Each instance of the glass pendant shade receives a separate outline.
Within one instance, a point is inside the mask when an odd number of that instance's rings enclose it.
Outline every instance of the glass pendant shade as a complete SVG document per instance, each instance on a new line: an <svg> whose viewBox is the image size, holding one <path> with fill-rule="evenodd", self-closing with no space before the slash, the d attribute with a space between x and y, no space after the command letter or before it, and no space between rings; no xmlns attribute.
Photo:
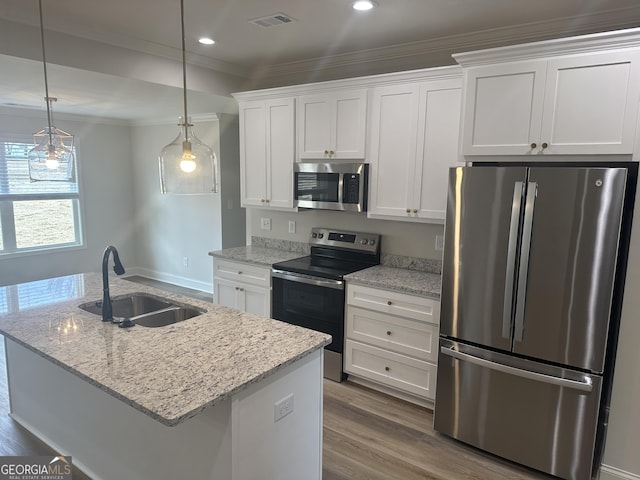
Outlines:
<svg viewBox="0 0 640 480"><path fill-rule="evenodd" d="M182 128L177 137L162 149L159 159L160 169L161 190L163 194L200 194L217 192L217 161L216 156L212 149L198 139L193 133L191 121L184 122L184 117L180 117L179 124Z"/></svg>
<svg viewBox="0 0 640 480"><path fill-rule="evenodd" d="M34 139L35 147L28 152L28 159L29 177L31 182L44 181L75 182L75 160L73 150L73 135L51 126L44 129L34 134Z"/></svg>

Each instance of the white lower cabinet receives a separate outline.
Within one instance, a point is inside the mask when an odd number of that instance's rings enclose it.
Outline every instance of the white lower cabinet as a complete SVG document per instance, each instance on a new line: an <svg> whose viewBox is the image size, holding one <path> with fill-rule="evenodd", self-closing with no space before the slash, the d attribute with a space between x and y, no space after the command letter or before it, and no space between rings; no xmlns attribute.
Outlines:
<svg viewBox="0 0 640 480"><path fill-rule="evenodd" d="M226 260L214 259L214 303L265 317L271 317L270 285L271 279L270 268Z"/></svg>
<svg viewBox="0 0 640 480"><path fill-rule="evenodd" d="M430 298L359 285L347 285L345 360L344 370L351 375L383 386L388 393L398 392L403 398L412 397L432 403L435 396L439 323L439 301Z"/></svg>

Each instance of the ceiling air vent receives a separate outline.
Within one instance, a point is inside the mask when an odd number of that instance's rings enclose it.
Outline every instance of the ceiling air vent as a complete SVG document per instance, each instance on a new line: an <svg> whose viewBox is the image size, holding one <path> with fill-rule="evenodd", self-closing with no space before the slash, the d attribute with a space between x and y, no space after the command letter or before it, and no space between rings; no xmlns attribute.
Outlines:
<svg viewBox="0 0 640 480"><path fill-rule="evenodd" d="M291 17L282 13L277 13L271 15L251 20L249 22L259 26L265 28L291 23L296 20Z"/></svg>

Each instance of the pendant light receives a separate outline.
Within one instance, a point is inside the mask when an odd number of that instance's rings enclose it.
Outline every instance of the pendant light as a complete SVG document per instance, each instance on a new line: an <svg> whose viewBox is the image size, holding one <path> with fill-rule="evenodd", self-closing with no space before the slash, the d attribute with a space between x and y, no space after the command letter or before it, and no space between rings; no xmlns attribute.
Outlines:
<svg viewBox="0 0 640 480"><path fill-rule="evenodd" d="M162 193L185 194L192 194L213 193L217 192L217 159L212 149L200 141L193 133L193 126L187 113L186 53L185 46L184 7L184 0L180 0L181 16L182 50L183 90L184 116L179 117L178 125L182 129L176 138L162 149L159 159L160 169L161 189Z"/></svg>
<svg viewBox="0 0 640 480"><path fill-rule="evenodd" d="M52 105L57 99L49 96L45 49L42 4L42 0L39 0L39 12L43 68L44 72L45 98L47 110L47 127L34 134L35 147L28 152L28 163L30 182L43 181L75 182L75 162L73 150L74 136L53 126L52 113Z"/></svg>

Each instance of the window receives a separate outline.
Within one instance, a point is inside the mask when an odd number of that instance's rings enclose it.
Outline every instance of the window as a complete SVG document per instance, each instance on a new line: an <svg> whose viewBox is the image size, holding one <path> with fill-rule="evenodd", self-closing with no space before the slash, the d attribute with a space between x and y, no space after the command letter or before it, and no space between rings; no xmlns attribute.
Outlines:
<svg viewBox="0 0 640 480"><path fill-rule="evenodd" d="M27 155L33 144L26 142L0 140L0 255L4 254L81 245L82 243L78 184L62 182L30 182L29 177Z"/></svg>

